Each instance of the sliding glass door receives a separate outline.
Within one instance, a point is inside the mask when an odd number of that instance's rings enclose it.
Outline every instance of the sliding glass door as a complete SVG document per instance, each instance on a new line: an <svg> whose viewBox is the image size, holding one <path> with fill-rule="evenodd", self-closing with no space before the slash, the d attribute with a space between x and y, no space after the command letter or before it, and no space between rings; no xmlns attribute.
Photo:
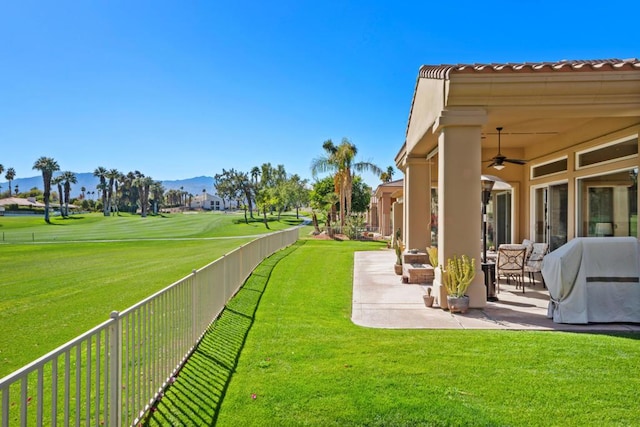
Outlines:
<svg viewBox="0 0 640 427"><path fill-rule="evenodd" d="M512 243L511 219L512 205L512 201L511 192L502 192L495 195L495 201L496 205L495 212L495 245L496 249L500 244L507 243Z"/></svg>
<svg viewBox="0 0 640 427"><path fill-rule="evenodd" d="M533 237L536 242L549 243L549 247L550 251L554 250L566 243L567 239L568 184L562 183L536 188L534 192L534 230Z"/></svg>

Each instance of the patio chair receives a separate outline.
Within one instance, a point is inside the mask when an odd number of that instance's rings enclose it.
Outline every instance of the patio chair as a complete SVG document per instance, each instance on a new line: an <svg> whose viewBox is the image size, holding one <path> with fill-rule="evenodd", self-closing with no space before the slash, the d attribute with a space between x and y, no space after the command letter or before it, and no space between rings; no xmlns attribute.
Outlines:
<svg viewBox="0 0 640 427"><path fill-rule="evenodd" d="M533 250L534 241L533 241L529 239L523 239L522 244L526 248L525 259L525 263L529 258Z"/></svg>
<svg viewBox="0 0 640 427"><path fill-rule="evenodd" d="M535 273L540 273L541 280L544 288L546 288L546 285L544 281L544 278L541 273L542 264L544 256L547 254L549 247L549 243L534 243L532 251L530 256L527 260L525 266L525 273L527 273L532 284L535 285Z"/></svg>
<svg viewBox="0 0 640 427"><path fill-rule="evenodd" d="M516 282L516 289L520 286L522 286L522 291L524 294L524 271L526 251L526 247L523 245L502 244L498 248L496 268L496 288L499 293L499 282L501 277L504 276L509 284L512 277Z"/></svg>

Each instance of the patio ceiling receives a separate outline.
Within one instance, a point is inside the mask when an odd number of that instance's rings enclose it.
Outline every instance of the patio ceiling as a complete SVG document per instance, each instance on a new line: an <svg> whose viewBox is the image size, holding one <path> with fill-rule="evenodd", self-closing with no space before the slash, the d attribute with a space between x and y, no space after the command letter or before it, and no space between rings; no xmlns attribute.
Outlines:
<svg viewBox="0 0 640 427"><path fill-rule="evenodd" d="M433 133L433 124L442 110L460 108L486 111L487 121L482 127L482 144L485 149L498 148L496 127L503 127L501 144L504 149L522 149L525 157L532 157L540 153L526 152L528 148L546 144L553 145L558 136L570 133L580 134L581 130L592 127L617 129L636 123L640 114L640 59L622 60L612 59L599 61L561 61L557 63L489 64L425 66L421 67L414 94L407 130L407 138L398 159L409 150L412 155L422 155L437 147L437 135Z"/></svg>

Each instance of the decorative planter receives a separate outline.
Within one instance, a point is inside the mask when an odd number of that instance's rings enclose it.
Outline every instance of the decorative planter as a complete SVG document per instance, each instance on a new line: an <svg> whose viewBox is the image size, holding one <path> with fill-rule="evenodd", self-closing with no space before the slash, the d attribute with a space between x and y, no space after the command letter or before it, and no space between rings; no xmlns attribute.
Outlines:
<svg viewBox="0 0 640 427"><path fill-rule="evenodd" d="M467 296L456 297L448 295L447 298L447 304L451 313L458 312L462 314L466 313L469 307L469 297Z"/></svg>
<svg viewBox="0 0 640 427"><path fill-rule="evenodd" d="M400 275L402 275L403 271L402 264L394 264L395 274Z"/></svg>
<svg viewBox="0 0 640 427"><path fill-rule="evenodd" d="M423 295L424 302L426 307L432 307L434 302L435 297L430 295Z"/></svg>

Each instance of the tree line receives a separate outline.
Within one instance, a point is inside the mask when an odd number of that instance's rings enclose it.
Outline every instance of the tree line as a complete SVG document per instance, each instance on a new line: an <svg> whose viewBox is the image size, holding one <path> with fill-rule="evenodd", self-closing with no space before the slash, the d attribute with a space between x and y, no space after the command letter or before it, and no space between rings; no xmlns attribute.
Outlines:
<svg viewBox="0 0 640 427"><path fill-rule="evenodd" d="M165 190L160 181L156 181L138 171L133 171L125 174L115 169L107 169L101 166L94 170L93 175L100 179L96 189L101 202L99 206L106 217L125 209L134 213L140 208L142 217L146 217L150 209L157 213L165 194ZM68 171L64 171L54 177L54 173L60 171L60 167L57 161L51 157L42 156L34 162L33 169L41 172L43 180L42 200L44 204L44 220L50 224L50 205L53 186L57 187L60 205L60 214L64 217L69 216L69 204L73 201L70 196L71 184L77 184L77 179L75 173ZM11 181L16 177L14 168L8 168L5 177L10 182L8 193L11 197ZM86 195L95 193L82 186L79 199L83 200L83 208L86 201ZM0 164L0 173L4 172L4 166ZM17 185L15 192L18 196Z"/></svg>
<svg viewBox="0 0 640 427"><path fill-rule="evenodd" d="M264 224L268 229L267 213L277 212L279 221L282 212L291 209L295 209L297 217L299 217L299 209L309 204L309 189L307 188L308 180L301 178L298 174L287 175L284 165L271 166L271 163L263 163L260 167L254 166L250 171L246 172L233 169L224 170L214 176L214 187L217 193L223 200L236 201L238 207L244 209L245 222L249 222L249 217L254 220L254 211L262 214Z"/></svg>
<svg viewBox="0 0 640 427"><path fill-rule="evenodd" d="M343 138L340 144L334 144L331 139L325 141L322 146L324 154L312 160L310 170L315 181L309 187L309 181L296 174L288 175L283 164L274 166L266 162L247 171L224 169L214 176L214 187L224 206L234 201L239 208L243 209L246 222L254 219L254 213L261 215L264 223L268 229L267 213L277 213L279 221L282 211L295 209L298 218L300 208L308 206L312 207L312 218L315 229L319 232L318 213L324 213L330 235L334 223L344 227L348 221L365 212L368 208L372 190L357 173L368 171L378 175L383 183L391 181L394 172L390 165L385 172L371 162L356 161L357 147L347 138ZM92 174L100 180L96 187L100 201L98 206L106 217L124 211L135 213L139 210L144 218L150 211L157 214L161 206L187 206L193 196L182 190L166 190L160 182L136 170L126 173L98 166ZM69 216L69 209L71 184L77 183L76 175L68 170L54 176L61 168L54 158L43 156L34 162L33 169L41 172L43 180L42 200L45 205L45 221L50 223L49 210L52 184L58 188L61 216ZM5 177L9 183L8 195L11 195L11 183L16 174L14 168L8 168ZM80 199L85 203L87 194L91 195L95 192L81 187ZM327 172L328 176L318 180L318 174ZM5 171L4 166L0 164L0 174ZM207 191L203 188L203 201Z"/></svg>

